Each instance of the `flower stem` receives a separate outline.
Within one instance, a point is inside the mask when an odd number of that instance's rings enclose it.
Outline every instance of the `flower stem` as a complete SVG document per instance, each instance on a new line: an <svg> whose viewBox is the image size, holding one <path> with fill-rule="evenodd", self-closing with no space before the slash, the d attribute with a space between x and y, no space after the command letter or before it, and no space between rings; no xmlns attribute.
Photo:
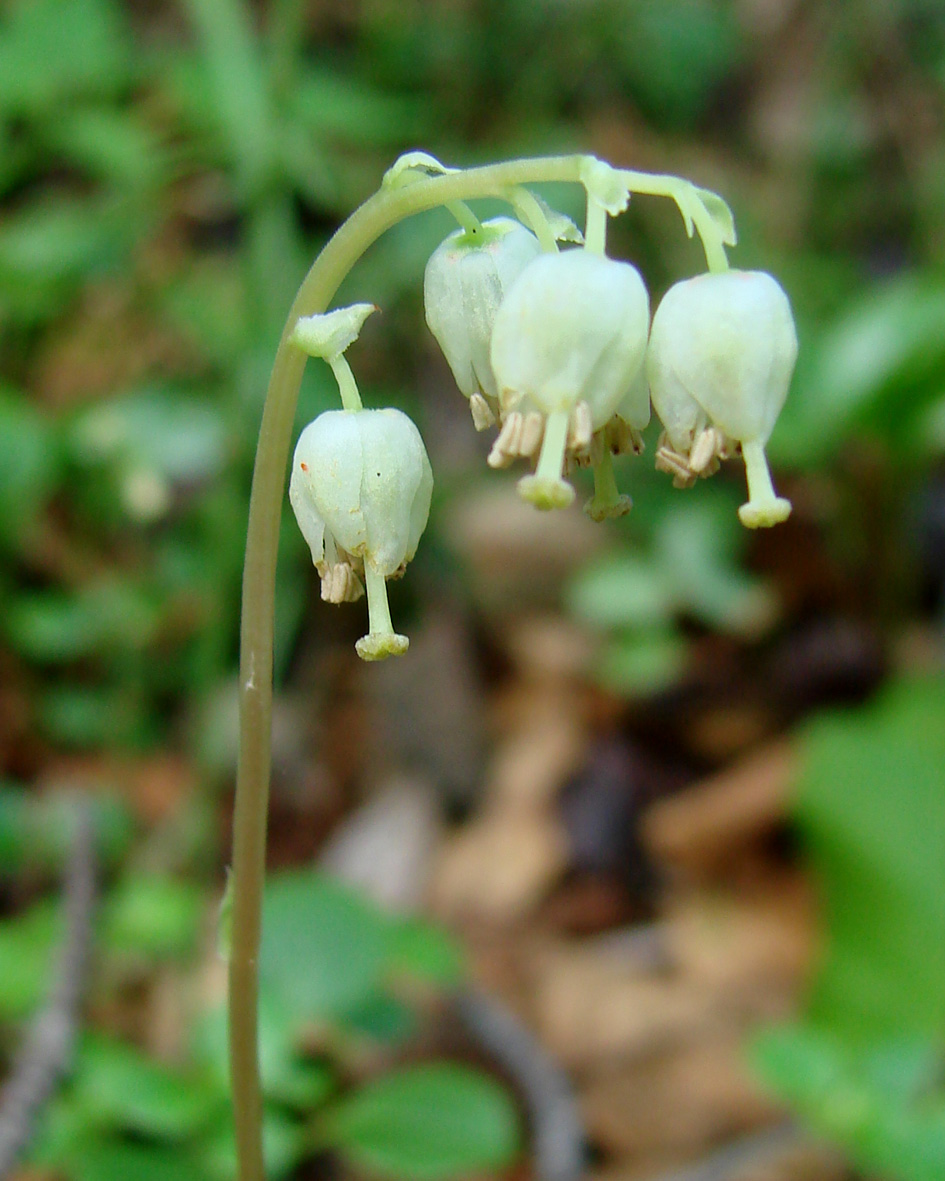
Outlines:
<svg viewBox="0 0 945 1181"><path fill-rule="evenodd" d="M588 190L585 226L585 249L591 253L602 257L606 254L607 210L592 195Z"/></svg>
<svg viewBox="0 0 945 1181"><path fill-rule="evenodd" d="M473 237L482 233L483 228L479 219L465 201L455 200L447 203L447 208L465 232Z"/></svg>
<svg viewBox="0 0 945 1181"><path fill-rule="evenodd" d="M362 403L354 376L349 364L344 356L340 354L332 358L328 358L328 362L338 383L343 409L349 411L358 411L362 409Z"/></svg>
<svg viewBox="0 0 945 1181"><path fill-rule="evenodd" d="M338 230L315 261L293 303L277 351L262 416L253 477L243 579L240 675L240 738L233 834L232 943L229 970L229 1041L239 1181L263 1181L262 1108L257 1042L258 965L270 768L274 596L279 530L293 423L306 354L289 343L299 317L325 312L343 279L368 248L389 228L409 216L457 201L504 196L519 185L547 182L580 182L582 155L517 160L424 178L400 187L384 188L363 204ZM646 173L633 173L635 191L675 197L684 183L664 176L654 188ZM529 195L539 215L532 226L543 245L552 234L536 200Z"/></svg>
<svg viewBox="0 0 945 1181"><path fill-rule="evenodd" d="M514 195L514 206L526 220L537 238L542 249L546 253L554 253L558 251L557 241L544 210L534 195L527 188L518 188Z"/></svg>
<svg viewBox="0 0 945 1181"><path fill-rule="evenodd" d="M633 193L669 197L676 202L691 232L690 219L701 239L709 272L721 272L729 269L725 248L720 231L697 196L693 184L681 178L664 174L652 174L631 170L621 170L620 175Z"/></svg>

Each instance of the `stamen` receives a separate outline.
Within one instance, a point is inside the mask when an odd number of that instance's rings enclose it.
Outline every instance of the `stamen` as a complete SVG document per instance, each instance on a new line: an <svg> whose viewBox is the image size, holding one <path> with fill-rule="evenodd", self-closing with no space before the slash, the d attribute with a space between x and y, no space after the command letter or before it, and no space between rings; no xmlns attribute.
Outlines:
<svg viewBox="0 0 945 1181"><path fill-rule="evenodd" d="M519 449L522 456L531 459L535 457L540 448L544 431L544 419L539 411L529 411L524 417Z"/></svg>
<svg viewBox="0 0 945 1181"><path fill-rule="evenodd" d="M568 449L574 452L586 450L590 446L593 432L591 413L589 404L582 400L576 404L571 414L569 424Z"/></svg>
<svg viewBox="0 0 945 1181"><path fill-rule="evenodd" d="M716 431L712 428L707 428L697 436L689 456L688 465L691 471L697 474L702 474L715 457L717 448Z"/></svg>
<svg viewBox="0 0 945 1181"><path fill-rule="evenodd" d="M469 405L472 418L475 429L480 432L492 426L496 421L494 413L483 395L475 392L469 399Z"/></svg>
<svg viewBox="0 0 945 1181"><path fill-rule="evenodd" d="M515 452L510 447L517 428L515 417L521 418L520 413L512 411L504 420L499 434L495 440L487 460L489 466L495 468L503 468L509 466L515 456Z"/></svg>

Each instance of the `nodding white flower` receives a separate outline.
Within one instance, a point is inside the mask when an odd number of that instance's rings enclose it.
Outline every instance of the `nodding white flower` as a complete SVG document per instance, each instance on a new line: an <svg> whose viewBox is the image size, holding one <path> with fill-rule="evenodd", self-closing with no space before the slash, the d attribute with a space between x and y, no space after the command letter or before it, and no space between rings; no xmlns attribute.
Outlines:
<svg viewBox="0 0 945 1181"><path fill-rule="evenodd" d="M355 599L363 592L358 574L363 574L368 596L369 633L355 645L360 656L370 661L407 651L408 639L392 631L385 579L399 575L414 555L429 514L433 482L431 468L421 436L412 421L398 409L328 410L303 429L294 453L289 490L289 499L322 581L322 598L337 602Z"/></svg>
<svg viewBox="0 0 945 1181"><path fill-rule="evenodd" d="M497 389L490 362L490 343L495 315L506 291L526 266L542 252L537 238L516 220L505 216L484 222L480 232L455 231L430 256L424 275L424 300L426 321L443 352L460 390L469 401L475 427L481 431L494 422L497 409Z"/></svg>
<svg viewBox="0 0 945 1181"><path fill-rule="evenodd" d="M649 413L648 396L638 380L645 353L649 318L649 301L642 278L634 266L579 249L544 255L529 264L509 290L496 315L492 338L491 357L506 427L519 416L541 446L536 473L519 481L521 496L542 508L564 507L573 500L574 490L562 477L566 449L579 452L590 447L591 436L605 426L619 410L636 430L647 424ZM529 455L529 448L521 445L516 453Z"/></svg>
<svg viewBox="0 0 945 1181"><path fill-rule="evenodd" d="M750 528L772 525L788 518L791 502L774 494L764 449L786 397L797 353L797 339L789 301L780 285L766 272L731 271L704 274L675 284L665 295L655 314L647 354L646 368L653 406L665 428L669 446L660 448L661 467L672 471L682 485L708 471L718 456L724 457L731 442L742 444L750 500L738 510L741 521Z"/></svg>

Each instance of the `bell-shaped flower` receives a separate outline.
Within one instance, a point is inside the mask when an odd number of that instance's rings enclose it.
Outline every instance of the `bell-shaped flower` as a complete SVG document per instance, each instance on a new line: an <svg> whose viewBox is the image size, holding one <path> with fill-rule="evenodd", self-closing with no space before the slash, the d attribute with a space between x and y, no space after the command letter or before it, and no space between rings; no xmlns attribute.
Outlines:
<svg viewBox="0 0 945 1181"><path fill-rule="evenodd" d="M768 273L731 271L704 274L675 284L665 295L654 316L646 364L653 406L665 428L669 444L658 451L658 465L673 472L681 485L704 473L736 443L742 446L750 500L738 510L741 521L750 528L772 525L788 518L791 502L774 494L764 449L788 392L797 352L797 339L789 300L780 286Z"/></svg>
<svg viewBox="0 0 945 1181"><path fill-rule="evenodd" d="M427 264L424 277L424 300L426 321L443 352L460 390L469 400L474 423L479 431L494 423L497 410L497 390L490 360L490 343L495 315L506 291L526 266L542 252L538 239L515 219L500 216L484 223L478 232L459 230L453 233L434 251Z"/></svg>
<svg viewBox="0 0 945 1181"><path fill-rule="evenodd" d="M634 266L579 249L544 255L532 262L513 284L496 314L492 338L491 357L504 419L503 434L516 430L521 419L524 441L497 439L500 452L530 456L541 447L535 474L519 482L520 495L543 509L567 506L574 498L574 489L562 478L566 450L576 454L590 447L592 437L623 407L637 429L647 424L648 400L638 380L646 348L649 314L648 292ZM489 460L498 467L502 456Z"/></svg>
<svg viewBox="0 0 945 1181"><path fill-rule="evenodd" d="M358 574L363 573L368 598L369 633L355 645L362 659L375 660L407 651L408 638L393 633L385 580L399 575L414 555L429 514L433 482L430 465L421 436L412 421L397 409L325 411L303 430L294 453L288 496L322 582L322 597L336 602L358 598L362 592Z"/></svg>

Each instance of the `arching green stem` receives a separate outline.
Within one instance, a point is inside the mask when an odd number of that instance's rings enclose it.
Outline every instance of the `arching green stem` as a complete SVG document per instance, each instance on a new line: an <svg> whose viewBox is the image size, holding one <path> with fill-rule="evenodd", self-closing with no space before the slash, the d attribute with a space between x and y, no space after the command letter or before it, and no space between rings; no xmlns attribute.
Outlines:
<svg viewBox="0 0 945 1181"><path fill-rule="evenodd" d="M536 182L579 182L583 156L567 156L519 160L419 179L403 186L384 188L362 205L338 230L313 264L294 301L276 355L263 412L253 477L243 581L240 676L240 738L232 858L232 939L229 972L229 1039L239 1181L265 1181L262 1148L262 1107L257 1048L258 968L270 766L274 594L279 530L293 423L306 354L289 340L298 318L326 311L341 282L362 255L387 229L409 216L458 201L506 196L510 189ZM633 173L635 191L676 197L682 181ZM531 197L538 214L533 226L540 240L552 234L538 203ZM710 267L719 262L717 252L699 223ZM567 415L552 431L566 433Z"/></svg>

